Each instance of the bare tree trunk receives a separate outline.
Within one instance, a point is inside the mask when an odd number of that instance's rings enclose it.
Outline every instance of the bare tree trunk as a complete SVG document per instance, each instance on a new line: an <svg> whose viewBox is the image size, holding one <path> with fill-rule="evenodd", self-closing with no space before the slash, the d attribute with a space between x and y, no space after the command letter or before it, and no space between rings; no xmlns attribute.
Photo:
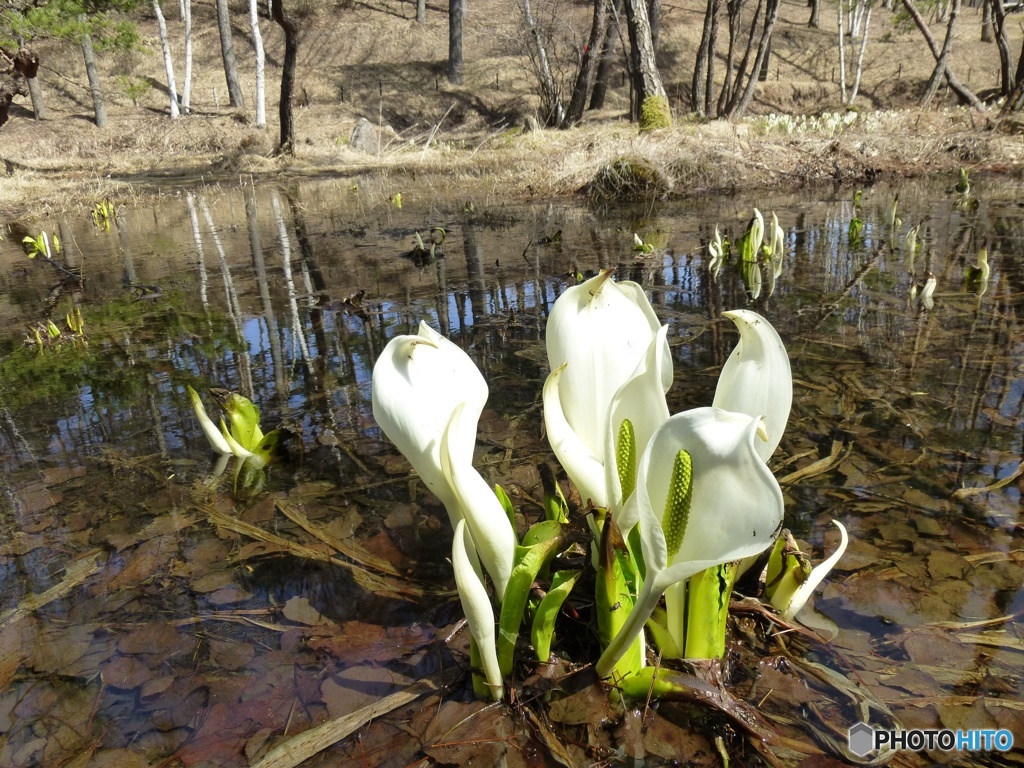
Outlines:
<svg viewBox="0 0 1024 768"><path fill-rule="evenodd" d="M537 26L531 10L530 0L521 0L527 32L533 43L533 50L531 58L535 59L542 90L542 101L547 108L548 113L545 118L545 125L561 125L564 115L560 95L551 71L547 54L546 44Z"/></svg>
<svg viewBox="0 0 1024 768"><path fill-rule="evenodd" d="M152 4L158 27L158 33L160 38L168 87L170 107L170 116L173 120L180 116L171 52L167 34L167 28L159 0L153 0Z"/></svg>
<svg viewBox="0 0 1024 768"><path fill-rule="evenodd" d="M920 102L920 106L926 106L934 97L943 78L948 62L952 45L955 21L958 13L960 0L953 0L948 15L948 20L946 34L942 48L936 61L936 65L922 95Z"/></svg>
<svg viewBox="0 0 1024 768"><path fill-rule="evenodd" d="M948 64L944 68L944 75L950 87L964 102L981 111L986 109L974 93L972 92L957 79ZM901 1L925 39L934 57L938 60L940 53L925 21L911 0L901 0Z"/></svg>
<svg viewBox="0 0 1024 768"><path fill-rule="evenodd" d="M809 0L808 4L811 9L811 14L808 22L808 26L815 29L820 28L820 0Z"/></svg>
<svg viewBox="0 0 1024 768"><path fill-rule="evenodd" d="M229 95L230 106L237 108L244 108L244 99L238 78L236 64L233 49L231 25L227 0L216 0L216 9L219 35L220 35L222 58Z"/></svg>
<svg viewBox="0 0 1024 768"><path fill-rule="evenodd" d="M462 80L463 48L462 41L463 32L462 28L463 6L462 0L449 0L449 48L447 78L449 82L454 85L461 84Z"/></svg>
<svg viewBox="0 0 1024 768"><path fill-rule="evenodd" d="M295 141L292 108L292 101L298 46L298 31L296 25L285 13L282 0L271 0L272 16L275 22L281 26L285 36L285 54L283 59L279 107L280 137L278 151L281 153L294 154Z"/></svg>
<svg viewBox="0 0 1024 768"><path fill-rule="evenodd" d="M990 43L995 41L993 13L992 8L992 0L983 0L983 5L981 27L981 33L980 38L981 42L986 42Z"/></svg>
<svg viewBox="0 0 1024 768"><path fill-rule="evenodd" d="M704 113L709 119L717 116L715 109L716 105L714 97L715 75L716 60L715 51L717 40L721 0L715 0L715 10L712 19L705 91Z"/></svg>
<svg viewBox="0 0 1024 768"><path fill-rule="evenodd" d="M258 8L258 0L250 0L250 24L252 32L255 55L255 85L256 89L255 122L256 127L261 129L266 127L265 90L265 55L261 32L259 27Z"/></svg>
<svg viewBox="0 0 1024 768"><path fill-rule="evenodd" d="M191 0L181 0L181 12L184 29L184 55L185 61L184 65L183 86L181 98L181 107L186 114L190 112L190 99L192 75L192 33Z"/></svg>
<svg viewBox="0 0 1024 768"><path fill-rule="evenodd" d="M19 48L12 61L13 71L24 78L30 95L33 108L34 120L39 121L45 118L45 108L40 85L37 78L39 65L39 57L32 49L22 44L19 38Z"/></svg>
<svg viewBox="0 0 1024 768"><path fill-rule="evenodd" d="M839 60L839 84L842 105L847 103L847 96L845 70L844 25L844 19L843 0L839 0L838 7L838 38Z"/></svg>
<svg viewBox="0 0 1024 768"><path fill-rule="evenodd" d="M648 18L650 23L652 44L656 59L660 30L661 0L647 0L647 6Z"/></svg>
<svg viewBox="0 0 1024 768"><path fill-rule="evenodd" d="M618 23L623 0L611 0L611 14L613 23L607 24L597 68L597 72L589 105L589 110L595 110L603 108L606 95L611 68L619 35Z"/></svg>
<svg viewBox="0 0 1024 768"><path fill-rule="evenodd" d="M1018 64L1016 82L1013 89L1006 99L1000 111L1000 117L1007 117L1013 113L1021 111L1024 107L1024 48L1022 48L1021 55Z"/></svg>
<svg viewBox="0 0 1024 768"><path fill-rule="evenodd" d="M868 7L863 24L863 34L861 40L854 79L847 104L853 104L857 96L861 79L863 64L863 60L866 48L868 37L870 20L872 8Z"/></svg>
<svg viewBox="0 0 1024 768"><path fill-rule="evenodd" d="M417 0L416 5L416 21L421 24L426 22L426 4L425 0Z"/></svg>
<svg viewBox="0 0 1024 768"><path fill-rule="evenodd" d="M747 82L740 98L730 109L727 115L729 119L734 120L741 118L748 108L756 86L757 80L756 74L760 71L762 64L767 56L770 49L772 35L780 4L780 0L768 0L763 27L754 64L747 78Z"/></svg>
<svg viewBox="0 0 1024 768"><path fill-rule="evenodd" d="M632 71L634 90L634 102L631 112L634 119L640 121L642 130L648 127L666 127L672 123L666 93L656 64L646 4L643 0L625 0L627 23L631 48ZM647 116L649 111L656 124L652 123Z"/></svg>
<svg viewBox="0 0 1024 768"><path fill-rule="evenodd" d="M712 36L713 23L718 12L719 6L719 0L707 0L701 40L699 44L691 85L691 110L702 115L706 115L706 104L707 72L713 57L714 43Z"/></svg>
<svg viewBox="0 0 1024 768"><path fill-rule="evenodd" d="M727 12L729 23L729 41L726 60L725 75L722 89L719 96L717 107L717 112L720 116L726 112L727 106L732 98L735 76L733 72L736 44L740 34L741 16L742 7L745 0L727 0Z"/></svg>
<svg viewBox="0 0 1024 768"><path fill-rule="evenodd" d="M1013 89L1013 81L1010 70L1010 54L1005 29L1005 10L1002 0L991 0L993 14L995 26L995 39L999 55L1000 65L1000 95L1007 95Z"/></svg>
<svg viewBox="0 0 1024 768"><path fill-rule="evenodd" d="M589 96L592 89L596 72L596 65L607 28L608 0L594 0L594 4L591 31L583 55L568 107L560 127L569 128L580 122Z"/></svg>
<svg viewBox="0 0 1024 768"><path fill-rule="evenodd" d="M109 125L108 121L92 44L90 35L85 32L81 42L87 77L94 108L95 122L98 128L104 129ZM83 15L80 19L84 24L85 20Z"/></svg>

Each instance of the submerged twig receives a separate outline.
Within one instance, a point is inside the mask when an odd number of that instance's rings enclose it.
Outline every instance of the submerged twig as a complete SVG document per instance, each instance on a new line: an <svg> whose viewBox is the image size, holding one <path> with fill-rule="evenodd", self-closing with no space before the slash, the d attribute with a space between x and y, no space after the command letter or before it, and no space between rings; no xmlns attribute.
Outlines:
<svg viewBox="0 0 1024 768"><path fill-rule="evenodd" d="M389 713L423 696L438 691L438 685L429 679L423 679L404 689L342 717L329 721L295 736L276 746L252 768L293 768L355 732L375 718Z"/></svg>

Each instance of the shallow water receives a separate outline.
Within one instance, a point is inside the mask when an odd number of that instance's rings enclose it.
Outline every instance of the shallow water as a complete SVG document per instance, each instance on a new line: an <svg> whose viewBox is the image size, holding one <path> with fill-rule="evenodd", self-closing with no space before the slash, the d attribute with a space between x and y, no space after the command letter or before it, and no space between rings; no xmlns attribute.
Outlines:
<svg viewBox="0 0 1024 768"><path fill-rule="evenodd" d="M460 612L451 592L448 518L374 426L369 403L371 365L387 340L425 320L464 347L489 380L492 395L481 422L476 464L533 520L541 494L536 463L552 460L542 436L539 392L546 370L542 329L551 304L577 274L608 267L644 285L669 332L677 379L668 399L672 412L710 403L719 370L737 337L722 310L750 306L771 320L788 347L795 383L794 414L772 466L786 491L787 525L820 556L838 540L829 520L843 520L854 541L817 599L817 608L839 626L836 641L857 676L910 727L1003 727L1024 744L1020 705L1024 667L1017 615L1024 609L1020 509L1024 351L1018 317L1024 290L1024 211L1011 185L974 179L971 205L940 184L864 190L862 239L850 242L853 190L690 200L618 208L504 201L497 195L422 188L409 178L305 182L286 188L171 190L154 207L123 207L108 229L94 225L87 202L77 220L41 220L0 240L0 531L0 765L173 764L245 765L281 736L351 711L445 666L444 642ZM210 386L242 392L260 407L265 428L285 422L294 433L287 461L271 468L264 491L233 490L229 473L211 482L212 454L191 412L186 384L205 394ZM763 268L757 299L734 261L711 278L705 246L715 227L737 240L755 207L777 213L786 241L779 269ZM18 246L42 230L60 233L64 249L55 260L84 276L80 283ZM426 731L374 741L404 746L369 763L406 765L430 739ZM441 259L409 258L417 230L428 243L432 226L446 230ZM26 329L51 318L61 339L26 345ZM986 281L964 282L984 241L992 268ZM928 272L938 279L932 307L911 296ZM885 212L898 191L902 223L892 235ZM80 308L86 339L67 329L65 315ZM920 252L909 258L904 234L919 223ZM811 476L786 477L831 454L835 460ZM359 762L351 739L333 755ZM253 528L230 530L224 519L239 519ZM340 557L324 539L353 547ZM634 251L634 232L654 249Z"/></svg>

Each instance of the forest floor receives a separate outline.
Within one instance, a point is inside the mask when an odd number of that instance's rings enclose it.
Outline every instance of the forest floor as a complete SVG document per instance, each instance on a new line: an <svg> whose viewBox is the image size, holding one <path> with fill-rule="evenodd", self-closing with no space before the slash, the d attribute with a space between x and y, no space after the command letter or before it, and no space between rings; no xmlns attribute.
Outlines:
<svg viewBox="0 0 1024 768"><path fill-rule="evenodd" d="M472 0L466 20L464 82L456 87L447 83L447 14L430 4L426 24L416 24L414 2L344 0L331 8L305 0L293 8L301 27L295 106L295 155L277 155L277 91L284 37L270 20L261 24L267 55L267 129L254 126L254 57L243 7L233 8L235 45L246 106L228 108L212 1L196 0L193 12L194 64L190 115L171 121L156 22L140 10L143 51L102 54L101 65L111 126L101 131L94 126L81 56L71 43L38 43L47 118L36 123L27 100L11 107L11 120L0 128L0 215L23 218L146 194L153 187L246 177L339 176L381 172L442 176L451 182L511 197L554 197L594 189L593 182L623 156L642 162L641 194L678 195L822 183L864 184L876 179L955 173L962 165L973 173L1024 173L1024 122L996 119L997 107L981 112L960 107L944 85L927 109L917 99L935 64L918 30L880 6L871 16L860 91L852 109L841 106L836 16L830 5L822 8L820 29L809 29L805 2L784 0L773 40L768 82L759 83L748 116L736 122L698 120L689 113L689 83L705 5L701 0L663 3L659 63L675 116L674 127L642 134L628 120L628 88L620 49L605 106L570 131L525 129L541 108L515 0ZM589 29L590 6L563 0L550 0L534 7L540 25L549 32L552 66L567 99L579 54ZM951 63L958 77L982 96L997 84L998 58L995 43L980 43L981 10L967 7L959 15ZM357 151L348 145L354 125L362 117L379 129L376 151ZM182 29L175 5L168 3L168 22L179 83L182 76ZM1011 56L1016 64L1023 31L1008 22ZM726 25L723 21L717 58L720 83L725 66ZM846 42L847 82L852 81L853 41ZM941 42L946 27L933 19L932 33ZM617 176L611 194L631 191Z"/></svg>

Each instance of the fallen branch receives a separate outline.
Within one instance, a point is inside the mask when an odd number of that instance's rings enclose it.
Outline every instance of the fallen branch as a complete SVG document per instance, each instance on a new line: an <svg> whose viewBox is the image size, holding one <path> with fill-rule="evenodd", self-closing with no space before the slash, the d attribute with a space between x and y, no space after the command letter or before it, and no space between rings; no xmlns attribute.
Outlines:
<svg viewBox="0 0 1024 768"><path fill-rule="evenodd" d="M252 768L293 768L327 748L347 737L375 718L390 713L396 709L412 702L423 695L436 692L439 688L432 680L423 679L402 690L345 716L329 721L295 736L276 746Z"/></svg>
<svg viewBox="0 0 1024 768"><path fill-rule="evenodd" d="M101 558L103 550L93 550L82 557L66 566L64 579L49 589L37 595L30 595L25 598L15 607L0 615L0 626L5 626L26 617L30 614L56 600L68 595L88 578L103 568L105 564L105 558Z"/></svg>

